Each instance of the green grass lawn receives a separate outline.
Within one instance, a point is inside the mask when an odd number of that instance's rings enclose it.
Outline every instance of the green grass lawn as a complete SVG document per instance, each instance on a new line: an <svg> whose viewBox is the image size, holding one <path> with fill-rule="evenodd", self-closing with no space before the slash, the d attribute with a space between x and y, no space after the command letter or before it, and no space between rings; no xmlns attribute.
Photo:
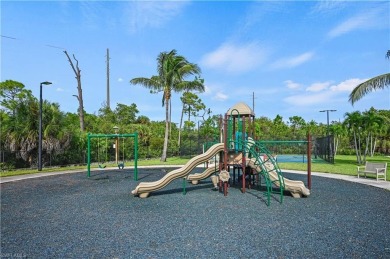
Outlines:
<svg viewBox="0 0 390 259"><path fill-rule="evenodd" d="M321 163L312 163L312 172L321 172L338 174L349 175L357 175L357 165L355 156L340 155L335 157L335 164ZM186 158L173 157L167 159L167 162L160 162L158 158L146 160L138 160L138 166L151 166L174 165L184 165L190 158ZM305 171L307 171L307 163L279 163L280 168L283 169ZM37 169L24 169L25 170L2 171L0 175L2 177L17 175L30 174L38 173ZM86 170L86 166L69 166L67 167L43 168L43 173L48 172L64 171L73 170ZM390 181L390 158L383 156L368 157L366 161L375 162L388 162L387 175L387 180ZM126 162L125 166L134 166L134 161L130 162ZM116 164L112 163L113 164L106 164L106 167L116 167ZM97 168L98 164L94 164L90 167Z"/></svg>
<svg viewBox="0 0 390 259"><path fill-rule="evenodd" d="M346 155L339 155L335 157L335 164L323 163L312 163L312 167L311 172L320 172L337 174L350 175L357 175L357 167L356 156ZM283 169L307 171L307 163L279 163L280 168ZM376 156L372 157L368 157L366 161L373 162L387 162L387 173L386 178L389 182L390 178L390 169L389 171L390 163L390 158L383 156Z"/></svg>

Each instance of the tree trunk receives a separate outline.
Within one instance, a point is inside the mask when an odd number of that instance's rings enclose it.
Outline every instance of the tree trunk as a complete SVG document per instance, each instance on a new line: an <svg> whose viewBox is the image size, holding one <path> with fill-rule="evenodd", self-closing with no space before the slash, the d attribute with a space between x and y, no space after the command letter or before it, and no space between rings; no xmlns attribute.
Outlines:
<svg viewBox="0 0 390 259"><path fill-rule="evenodd" d="M370 151L370 157L373 157L375 152L376 142L376 137L374 137L374 134L371 134L370 139L370 148L369 153Z"/></svg>
<svg viewBox="0 0 390 259"><path fill-rule="evenodd" d="M355 150L356 154L357 162L358 164L362 164L360 162L359 152L358 151L358 147L356 133L357 132L353 131L354 137Z"/></svg>
<svg viewBox="0 0 390 259"><path fill-rule="evenodd" d="M179 127L178 140L178 144L179 150L180 152L181 139L181 135L182 127L184 112L185 105L183 102L183 107L182 109L180 121Z"/></svg>
<svg viewBox="0 0 390 259"><path fill-rule="evenodd" d="M169 129L169 100L166 100L165 104L166 110L166 121L165 134L164 141L163 152L160 161L162 162L166 162L167 154L168 143Z"/></svg>
<svg viewBox="0 0 390 259"><path fill-rule="evenodd" d="M79 110L79 116L80 126L80 130L83 131L85 130L84 121L84 113L83 100L81 84L81 80L80 77L77 80L78 82L78 92ZM80 76L80 73L79 75Z"/></svg>
<svg viewBox="0 0 390 259"><path fill-rule="evenodd" d="M371 153L371 157L373 157L375 153L376 143L377 141L376 136L373 141L372 152Z"/></svg>
<svg viewBox="0 0 390 259"><path fill-rule="evenodd" d="M335 148L334 152L334 156L338 155L337 154L338 147L339 143L339 139L341 139L336 135L334 139L334 150Z"/></svg>
<svg viewBox="0 0 390 259"><path fill-rule="evenodd" d="M359 131L358 130L357 137L358 153L359 159L358 157L359 164L362 164L362 160L361 149L361 136Z"/></svg>
<svg viewBox="0 0 390 259"><path fill-rule="evenodd" d="M172 134L170 133L172 133L172 129L171 116L171 98L169 101L169 136L170 138Z"/></svg>
<svg viewBox="0 0 390 259"><path fill-rule="evenodd" d="M80 70L78 65L78 61L75 57L75 55L73 55L73 57L76 62L76 66L75 67L72 61L67 52L68 51L64 51L64 52L67 57L73 71L74 71L77 82L78 95L76 96L79 102L79 106L78 110L79 116L80 126L80 130L83 131L85 130L84 121L84 114L83 99L81 81L81 70Z"/></svg>
<svg viewBox="0 0 390 259"><path fill-rule="evenodd" d="M369 151L370 134L371 135L369 132L366 138L366 145L363 158L363 162L365 163L367 155Z"/></svg>

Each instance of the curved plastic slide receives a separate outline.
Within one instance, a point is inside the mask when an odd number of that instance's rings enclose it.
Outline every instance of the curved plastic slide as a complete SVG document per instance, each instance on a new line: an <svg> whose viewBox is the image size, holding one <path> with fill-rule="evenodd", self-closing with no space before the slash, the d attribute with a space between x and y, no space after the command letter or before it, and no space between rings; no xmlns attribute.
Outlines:
<svg viewBox="0 0 390 259"><path fill-rule="evenodd" d="M206 162L216 154L224 150L224 143L218 143L209 148L205 153L199 155L194 157L187 162L184 166L178 169L172 171L168 173L158 181L150 182L141 182L131 193L134 195L139 195L140 198L147 198L151 192L159 190L163 188L175 179L182 178L186 176L198 165L202 163Z"/></svg>
<svg viewBox="0 0 390 259"><path fill-rule="evenodd" d="M189 175L187 178L187 180L192 182L192 184L197 185L199 181L207 178L214 173L218 171L219 171L218 166L217 169L214 165L209 167L205 169L205 171L201 173L197 173Z"/></svg>
<svg viewBox="0 0 390 259"><path fill-rule="evenodd" d="M288 179L284 177L283 176L285 186L285 190L290 191L290 192L294 198L299 198L303 196L301 195L308 196L310 195L310 190L306 187L302 181L297 181ZM272 181L279 187L278 174L274 169L272 164L268 163L264 163L264 167L265 166L270 170L268 173L271 180ZM257 165L255 165L255 159L250 159L248 165L254 169L258 172L261 172L261 167Z"/></svg>

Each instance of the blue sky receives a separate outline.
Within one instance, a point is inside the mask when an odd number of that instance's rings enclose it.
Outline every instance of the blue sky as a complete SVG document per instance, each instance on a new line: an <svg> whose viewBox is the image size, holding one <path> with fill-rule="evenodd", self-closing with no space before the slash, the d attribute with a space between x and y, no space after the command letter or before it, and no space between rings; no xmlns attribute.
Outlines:
<svg viewBox="0 0 390 259"><path fill-rule="evenodd" d="M43 97L49 101L59 103L62 111L77 113L78 102L72 95L77 94L77 83L63 50L77 57L81 71L85 111L95 114L106 100L106 48L110 49L111 108L115 108L116 103L130 104L135 103L140 111L139 115L145 115L154 120L164 120L164 109L161 105L162 93L153 95L145 88L128 84L133 77L149 77L156 74L156 59L160 52L176 49L178 53L201 67L207 92L198 95L214 114L223 114L237 102L245 102L251 107L254 92L256 117L265 116L273 119L278 113L287 121L290 116L299 115L307 121L314 120L320 123L326 123L326 114L318 112L325 109L336 109L330 116L331 120L343 120L345 113L357 110L364 111L372 107L379 109L390 109L390 93L388 89L371 93L353 106L348 102L349 93L358 84L372 77L390 72L390 61L384 57L390 46L390 3L386 1L228 1L152 1L148 2L126 1L1 1L1 81L9 79L21 82L39 98L39 83L47 80L54 83L50 86L44 86ZM180 95L174 93L172 121L179 122L180 106Z"/></svg>

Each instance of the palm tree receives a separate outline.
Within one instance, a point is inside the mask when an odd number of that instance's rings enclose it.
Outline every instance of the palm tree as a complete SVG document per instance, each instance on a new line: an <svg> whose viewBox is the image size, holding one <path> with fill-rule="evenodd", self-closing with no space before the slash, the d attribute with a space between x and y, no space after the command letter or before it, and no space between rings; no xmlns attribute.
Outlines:
<svg viewBox="0 0 390 259"><path fill-rule="evenodd" d="M370 79L360 84L354 88L350 94L349 99L352 105L357 101L359 100L368 93L378 89L384 89L384 88L389 86L390 84L390 73L385 73L387 74L380 75ZM386 58L390 59L390 50L388 50L386 54Z"/></svg>
<svg viewBox="0 0 390 259"><path fill-rule="evenodd" d="M362 114L358 111L354 111L356 112L349 113L345 113L344 118L345 116L344 125L347 130L353 134L354 147L355 149L357 161L358 165L363 163L361 155L361 134L363 121L362 120Z"/></svg>
<svg viewBox="0 0 390 259"><path fill-rule="evenodd" d="M172 94L172 91L177 92L184 90L184 78L190 75L199 75L201 71L197 65L189 62L182 56L178 55L176 50L171 50L173 51L160 53L157 59L157 67L158 75L155 75L150 78L146 78L142 77L138 78L134 78L129 82L134 85L139 84L151 90L151 93L163 92L162 105L163 107L165 104L165 111L166 115L165 122L166 125L165 130L164 143L162 155L160 161L164 162L166 161L168 144L170 117L170 102Z"/></svg>

